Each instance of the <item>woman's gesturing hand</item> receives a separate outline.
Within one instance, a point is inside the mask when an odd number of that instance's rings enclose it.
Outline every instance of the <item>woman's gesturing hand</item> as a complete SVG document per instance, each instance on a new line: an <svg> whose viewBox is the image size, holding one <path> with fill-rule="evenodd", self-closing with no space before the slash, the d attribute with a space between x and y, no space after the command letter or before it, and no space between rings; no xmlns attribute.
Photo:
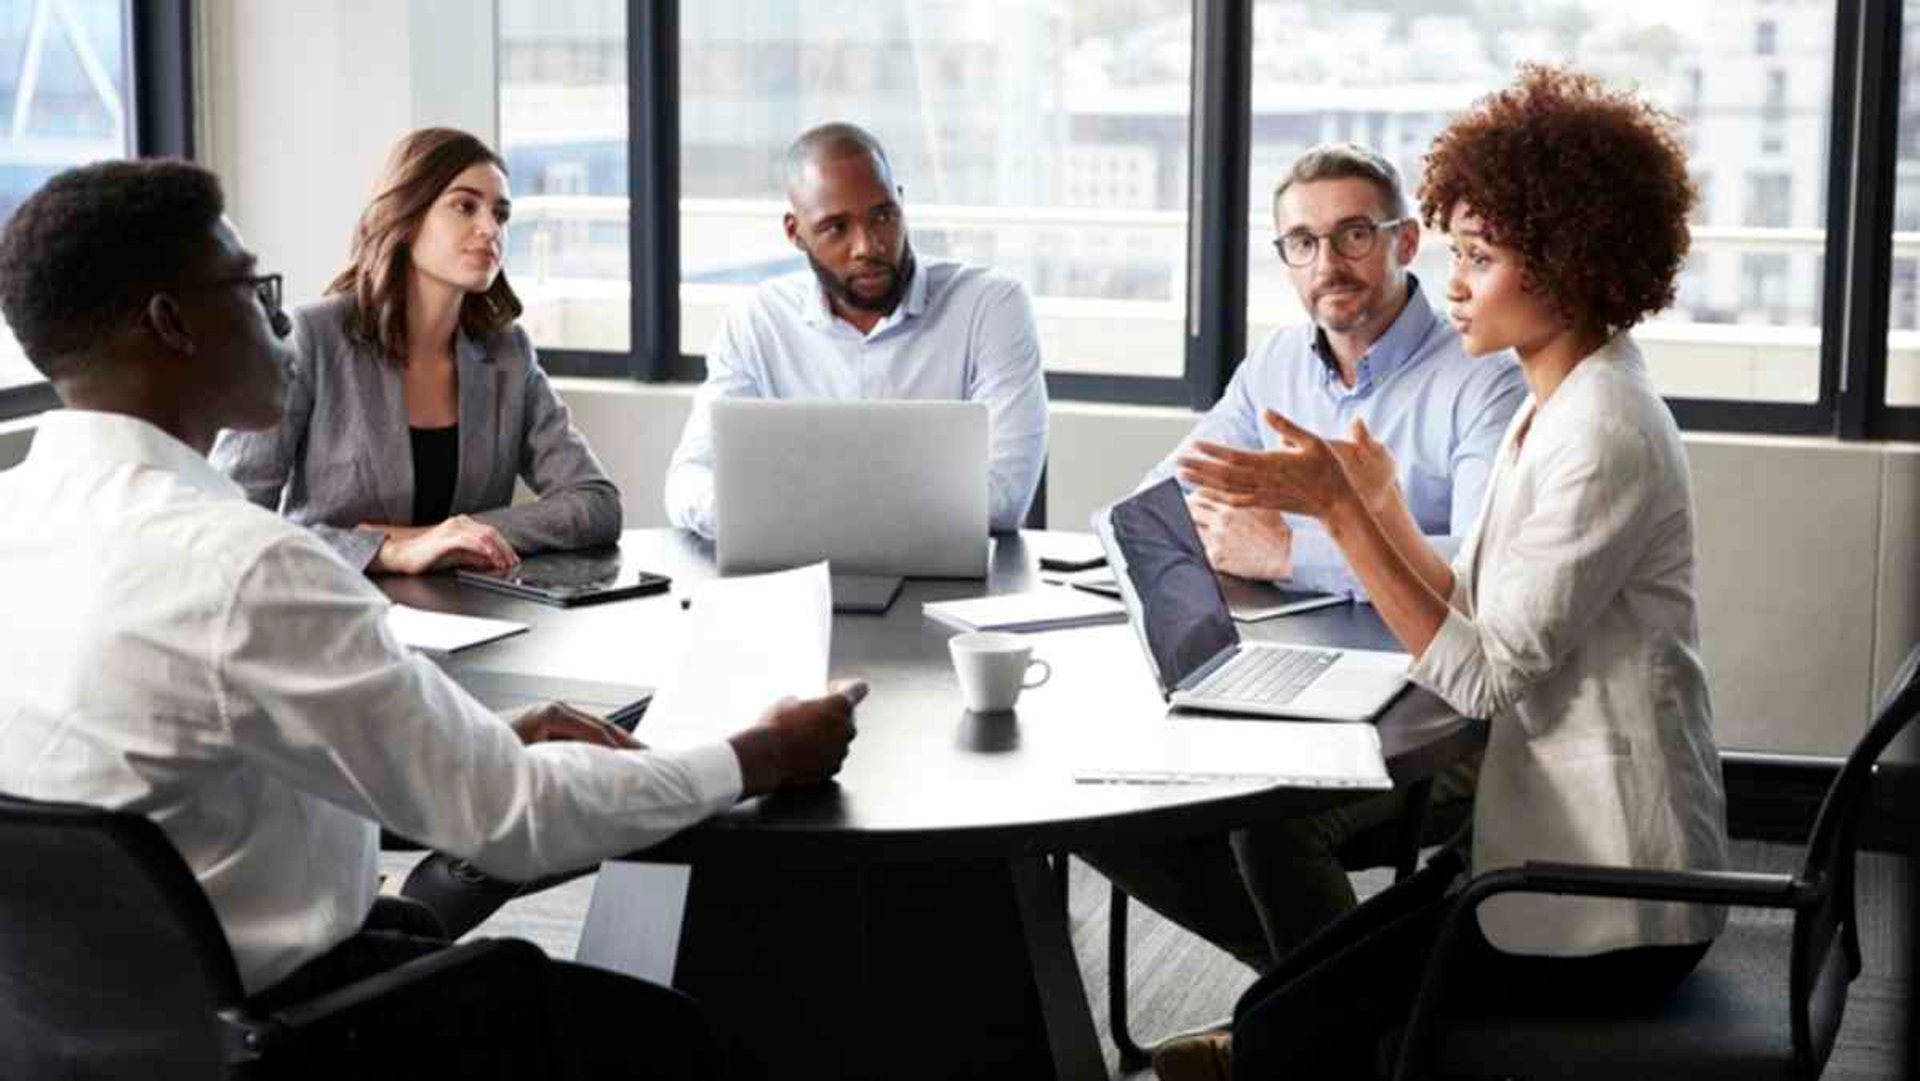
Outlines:
<svg viewBox="0 0 1920 1081"><path fill-rule="evenodd" d="M1351 425L1349 440L1328 440L1327 444L1338 459L1352 486L1369 510L1377 516L1384 513L1399 495L1396 463L1390 451L1372 437L1363 420L1356 418Z"/></svg>
<svg viewBox="0 0 1920 1081"><path fill-rule="evenodd" d="M1358 494L1337 452L1329 442L1301 428L1271 409L1265 412L1266 423L1282 436L1282 445L1274 450L1250 451L1200 440L1179 462L1179 475L1184 482L1205 492L1209 499L1234 507L1259 507L1324 519L1342 502Z"/></svg>

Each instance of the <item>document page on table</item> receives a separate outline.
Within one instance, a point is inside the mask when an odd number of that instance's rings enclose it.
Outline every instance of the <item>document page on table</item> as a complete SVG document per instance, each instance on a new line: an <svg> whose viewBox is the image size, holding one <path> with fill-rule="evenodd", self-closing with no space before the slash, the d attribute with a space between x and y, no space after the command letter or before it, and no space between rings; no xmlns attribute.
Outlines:
<svg viewBox="0 0 1920 1081"><path fill-rule="evenodd" d="M396 603L387 612L385 619L389 631L406 647L431 653L446 654L528 630L526 623L428 611Z"/></svg>
<svg viewBox="0 0 1920 1081"><path fill-rule="evenodd" d="M1110 737L1081 747L1073 768L1078 782L1163 785L1214 784L1286 785L1291 787L1391 789L1377 732L1371 724L1258 720L1222 720L1171 716L1164 721L1116 729Z"/></svg>
<svg viewBox="0 0 1920 1081"><path fill-rule="evenodd" d="M644 743L663 746L687 745L724 737L750 724L774 701L784 696L815 697L826 691L831 637L832 601L828 565L824 562L788 571L704 581L694 588L686 636L686 650L677 674L660 688L635 734Z"/></svg>

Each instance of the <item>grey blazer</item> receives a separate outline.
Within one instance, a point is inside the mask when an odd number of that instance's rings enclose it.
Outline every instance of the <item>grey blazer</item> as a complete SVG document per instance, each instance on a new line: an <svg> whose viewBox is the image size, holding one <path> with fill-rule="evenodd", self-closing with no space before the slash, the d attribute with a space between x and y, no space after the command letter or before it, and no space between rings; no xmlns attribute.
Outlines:
<svg viewBox="0 0 1920 1081"><path fill-rule="evenodd" d="M344 330L352 297L337 294L294 311L296 360L287 380L284 417L276 428L258 432L224 431L217 438L210 460L240 485L250 500L316 531L351 565L364 569L377 552L385 534L353 528L362 521L411 524L414 472L402 373ZM616 542L621 531L621 497L542 371L526 333L517 325L479 340L462 333L457 341L459 439L458 470L450 511L493 525L520 554ZM539 499L521 506L511 506L516 476L524 479Z"/></svg>

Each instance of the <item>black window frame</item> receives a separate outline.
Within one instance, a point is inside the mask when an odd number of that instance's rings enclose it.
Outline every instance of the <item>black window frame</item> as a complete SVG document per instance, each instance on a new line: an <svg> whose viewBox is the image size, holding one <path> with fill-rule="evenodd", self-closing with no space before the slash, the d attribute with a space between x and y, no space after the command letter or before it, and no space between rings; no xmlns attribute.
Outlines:
<svg viewBox="0 0 1920 1081"><path fill-rule="evenodd" d="M1844 441L1920 438L1920 408L1888 406L1885 399L1902 0L1836 0L1818 388L1813 402L1673 397L1665 399L1685 430L1835 437ZM1246 351L1248 166L1251 138L1252 0L1194 0L1187 309L1181 376L1151 377L1048 371L1048 391L1055 400L1208 408L1217 400ZM543 349L543 361L554 374L623 378L660 383L698 382L705 374L704 357L679 350L679 25L677 0L627 0L630 207L640 208L631 221L631 345L628 353Z"/></svg>
<svg viewBox="0 0 1920 1081"><path fill-rule="evenodd" d="M192 51L192 13L190 0L122 0L126 51L130 66L131 101L127 105L134 134L134 156L193 158L195 144ZM59 401L49 382L41 381L0 390L0 422L18 420L59 406Z"/></svg>

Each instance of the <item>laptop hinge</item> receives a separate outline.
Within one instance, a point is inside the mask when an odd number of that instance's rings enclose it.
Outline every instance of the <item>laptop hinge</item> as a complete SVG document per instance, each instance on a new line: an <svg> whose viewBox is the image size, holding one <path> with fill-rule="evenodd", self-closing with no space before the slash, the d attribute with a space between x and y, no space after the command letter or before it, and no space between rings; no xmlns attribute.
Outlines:
<svg viewBox="0 0 1920 1081"><path fill-rule="evenodd" d="M1177 692L1189 691L1196 687L1215 671L1233 659L1242 650L1242 643L1236 642L1217 653L1192 672L1173 689Z"/></svg>

